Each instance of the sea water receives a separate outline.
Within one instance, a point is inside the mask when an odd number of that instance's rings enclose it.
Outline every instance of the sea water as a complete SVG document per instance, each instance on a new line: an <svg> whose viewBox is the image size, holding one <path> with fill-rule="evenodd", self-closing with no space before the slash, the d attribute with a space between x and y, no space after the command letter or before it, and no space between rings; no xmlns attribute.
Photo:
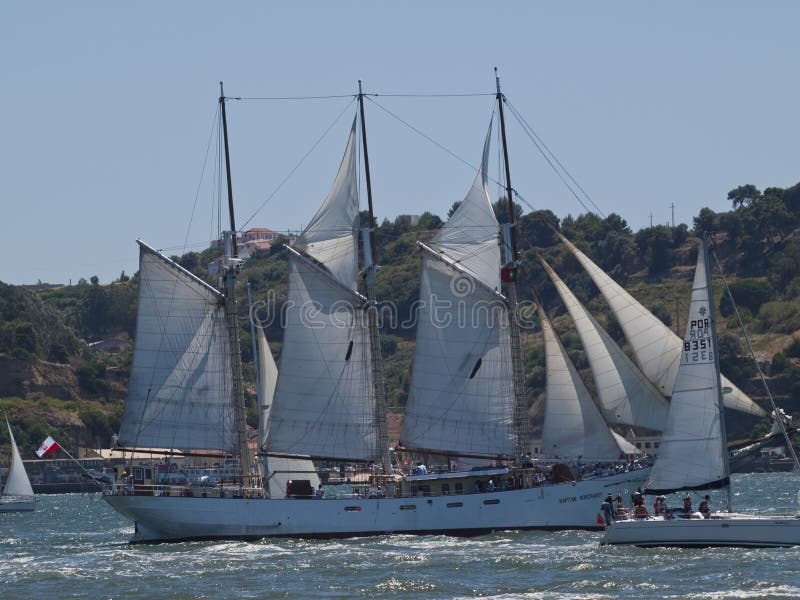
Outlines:
<svg viewBox="0 0 800 600"><path fill-rule="evenodd" d="M800 598L800 549L641 549L630 547L598 547L602 532L505 532L473 538L437 536L390 536L324 541L269 539L256 542L201 542L148 545L128 545L134 525L111 510L97 494L41 495L35 513L0 513L0 599L65 600L69 598L112 599L337 598L514 598ZM796 514L800 477L790 473L734 475L734 508L738 511L757 510L774 514ZM713 492L712 509L722 506L722 492ZM668 504L678 506L681 500L675 495ZM702 494L694 493L694 505L699 504Z"/></svg>

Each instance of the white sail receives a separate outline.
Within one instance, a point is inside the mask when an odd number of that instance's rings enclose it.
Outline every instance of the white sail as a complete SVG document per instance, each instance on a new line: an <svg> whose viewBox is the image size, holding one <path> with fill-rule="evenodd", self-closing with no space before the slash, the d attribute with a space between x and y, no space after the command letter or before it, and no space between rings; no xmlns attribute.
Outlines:
<svg viewBox="0 0 800 600"><path fill-rule="evenodd" d="M33 490L18 449L9 423L6 417L6 422L11 442L11 448L12 452L11 461L3 495L20 497L29 496L34 496Z"/></svg>
<svg viewBox="0 0 800 600"><path fill-rule="evenodd" d="M596 387L598 398L606 423L633 425L661 431L666 421L668 403L665 399L579 301L544 259L539 259L553 282L573 321L586 353Z"/></svg>
<svg viewBox="0 0 800 600"><path fill-rule="evenodd" d="M133 362L119 440L120 445L132 447L215 450L233 452L236 446L230 348L222 294L175 263L140 241L139 298Z"/></svg>
<svg viewBox="0 0 800 600"><path fill-rule="evenodd" d="M357 283L357 233L359 208L356 145L356 120L354 119L343 158L339 170L329 193L322 205L301 234L294 243L295 247L323 264L340 283L355 291Z"/></svg>
<svg viewBox="0 0 800 600"><path fill-rule="evenodd" d="M561 343L555 334L549 320L542 309L541 313L541 324L545 342L546 374L547 379L544 422L541 445L541 453L549 456L617 460L623 451L612 432L604 420Z"/></svg>
<svg viewBox="0 0 800 600"><path fill-rule="evenodd" d="M305 458L289 458L274 456L269 458L268 490L270 498L280 498L285 497L288 480L295 480L299 479L308 480L313 488L317 488L320 481L312 460ZM277 366L272 356L263 328L257 326L256 331L260 390L262 427L263 434L262 445L266 442L269 429L270 415L278 374Z"/></svg>
<svg viewBox="0 0 800 600"><path fill-rule="evenodd" d="M481 166L468 193L457 209L428 245L441 252L458 265L469 275L484 283L491 290L500 290L500 267L499 226L488 194L487 181L488 157L490 144L491 124L484 145Z"/></svg>
<svg viewBox="0 0 800 600"><path fill-rule="evenodd" d="M266 443L269 430L269 418L277 381L278 370L267 341L263 327L256 327L256 337L258 358L259 380L260 389L259 392L262 429L262 438L260 442L262 446Z"/></svg>
<svg viewBox="0 0 800 600"><path fill-rule="evenodd" d="M557 234L588 273L610 306L630 345L639 368L664 396L671 396L680 359L682 343L680 338L636 300L601 269L562 235ZM767 416L766 412L726 378L722 376L723 386L732 390L724 395L725 404L727 408L763 417Z"/></svg>
<svg viewBox="0 0 800 600"><path fill-rule="evenodd" d="M488 194L486 177L491 127L484 143L481 166L466 197L428 246L420 244L423 251L416 345L411 384L400 443L406 447L458 454L482 456L512 455L514 450L513 411L514 401L507 308L504 297L497 292L500 285L499 227Z"/></svg>
<svg viewBox="0 0 800 600"><path fill-rule="evenodd" d="M404 447L451 453L486 456L513 455L513 412L514 400L507 310L503 297L478 283L466 281L462 272L425 249L423 253L416 345L409 396L400 441Z"/></svg>
<svg viewBox="0 0 800 600"><path fill-rule="evenodd" d="M270 418L267 448L270 453L359 460L373 460L379 457L375 403L372 375L368 322L365 312L366 299L347 289L319 267L290 249L289 266L289 291L285 312L284 338L276 389Z"/></svg>
<svg viewBox="0 0 800 600"><path fill-rule="evenodd" d="M727 482L726 443L723 439L720 406L720 380L715 354L712 294L708 284L706 258L701 250L698 257L685 336L666 425L661 438L659 455L654 464L646 486L648 493L667 493L680 490L723 486Z"/></svg>

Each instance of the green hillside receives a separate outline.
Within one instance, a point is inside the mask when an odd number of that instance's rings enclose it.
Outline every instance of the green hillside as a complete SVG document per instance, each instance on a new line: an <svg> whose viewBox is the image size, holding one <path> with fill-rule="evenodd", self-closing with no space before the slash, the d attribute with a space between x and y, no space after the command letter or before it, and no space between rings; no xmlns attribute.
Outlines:
<svg viewBox="0 0 800 600"><path fill-rule="evenodd" d="M617 341L624 345L623 333L587 275L553 233L558 229L669 326L683 328L700 231L708 231L761 362L767 365L770 385L777 400L791 414L800 414L800 317L800 184L787 189L769 188L761 192L749 184L730 191L731 211L718 213L704 207L690 225L657 226L632 232L620 215L612 214L604 218L589 214L559 219L548 210L522 214L518 222L523 265L518 279L521 300L541 299L575 364L591 389L591 379L580 342L536 256L541 253ZM112 433L119 428L131 358L131 341L135 333L137 278L122 274L117 282L102 286L95 276L74 286L33 290L0 283L0 405L13 421L22 453L29 456L48 433L72 447L108 445ZM428 239L445 219L425 212L414 226L408 216L383 221L377 231L380 268L376 283L378 297L388 312L383 312L382 341L390 412L402 412L407 399L415 334L412 317L419 290L420 257L415 242ZM245 379L250 387L248 421L255 426L251 340L245 290L248 280L275 357L281 348L280 308L286 298L286 252L279 240L270 250L254 256L243 264L238 291ZM720 352L724 373L763 406L766 402L751 359L747 356L730 302L723 296L721 278L715 276L715 291L720 313ZM545 385L542 340L533 315L533 325L522 332L529 402L535 427ZM208 279L208 267L219 251L208 250L175 258L198 276ZM762 432L767 425L744 415L730 414L729 430L733 438ZM503 201L497 202L496 213L504 221Z"/></svg>

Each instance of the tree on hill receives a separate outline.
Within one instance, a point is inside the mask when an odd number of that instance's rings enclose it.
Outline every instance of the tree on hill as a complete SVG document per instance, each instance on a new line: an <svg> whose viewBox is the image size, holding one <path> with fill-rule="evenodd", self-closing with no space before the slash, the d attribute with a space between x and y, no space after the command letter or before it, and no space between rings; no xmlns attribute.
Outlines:
<svg viewBox="0 0 800 600"><path fill-rule="evenodd" d="M732 201L734 208L742 208L748 206L760 197L761 194L755 186L751 184L747 184L738 187L728 192L727 198Z"/></svg>

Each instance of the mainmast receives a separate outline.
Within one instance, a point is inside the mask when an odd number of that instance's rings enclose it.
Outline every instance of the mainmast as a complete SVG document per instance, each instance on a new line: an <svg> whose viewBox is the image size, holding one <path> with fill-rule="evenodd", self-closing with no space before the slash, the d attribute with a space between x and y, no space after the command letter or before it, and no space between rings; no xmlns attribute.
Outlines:
<svg viewBox="0 0 800 600"><path fill-rule="evenodd" d="M364 269L366 281L366 296L368 300L367 308L375 403L375 419L378 425L378 442L382 460L384 474L388 475L392 473L391 459L389 454L385 388L383 366L377 318L378 309L375 294L375 287L374 283L377 267L374 263L377 253L377 247L375 235L376 222L374 216L365 119L364 104L361 80L358 80L359 90L358 97L368 204L369 220L368 226L362 230L364 261Z"/></svg>
<svg viewBox="0 0 800 600"><path fill-rule="evenodd" d="M505 253L500 277L506 284L511 345L512 374L515 400L514 422L515 436L515 456L517 460L527 452L530 440L525 379L522 359L518 313L518 301L516 283L516 276L518 265L518 249L512 186L511 182L503 104L505 99L501 91L499 77L495 68L497 95L505 172L507 202L509 215L509 222L503 225L503 233Z"/></svg>
<svg viewBox="0 0 800 600"><path fill-rule="evenodd" d="M225 310L229 337L233 385L232 389L236 430L238 457L241 466L243 478L247 478L249 485L253 485L252 478L254 471L249 450L246 429L246 413L243 386L238 317L236 308L235 287L236 276L239 267L233 199L225 99L222 82L220 82L220 96L219 100L221 111L230 225L230 231L224 234L225 257L223 263L224 278L223 291L225 298Z"/></svg>

